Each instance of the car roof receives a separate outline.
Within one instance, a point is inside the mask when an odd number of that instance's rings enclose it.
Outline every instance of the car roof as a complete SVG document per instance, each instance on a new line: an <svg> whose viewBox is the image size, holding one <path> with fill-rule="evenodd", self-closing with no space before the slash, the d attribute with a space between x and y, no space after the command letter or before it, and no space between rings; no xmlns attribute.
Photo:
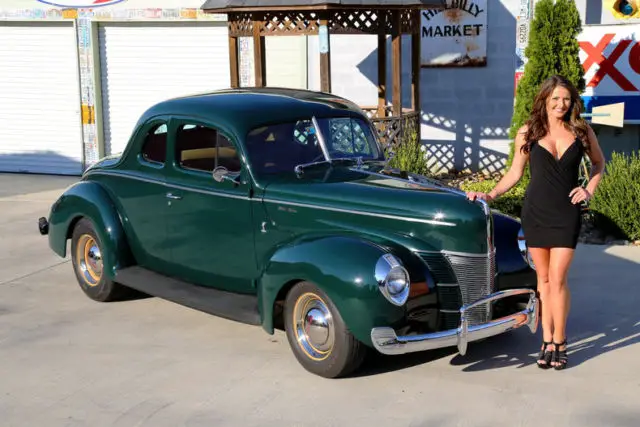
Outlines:
<svg viewBox="0 0 640 427"><path fill-rule="evenodd" d="M148 109L140 119L140 123L159 115L171 115L190 116L215 123L243 136L252 129L274 123L281 123L316 117L340 117L355 116L364 117L364 112L355 103L333 94L297 89L269 87L265 88L250 88L228 89L179 97L160 102Z"/></svg>

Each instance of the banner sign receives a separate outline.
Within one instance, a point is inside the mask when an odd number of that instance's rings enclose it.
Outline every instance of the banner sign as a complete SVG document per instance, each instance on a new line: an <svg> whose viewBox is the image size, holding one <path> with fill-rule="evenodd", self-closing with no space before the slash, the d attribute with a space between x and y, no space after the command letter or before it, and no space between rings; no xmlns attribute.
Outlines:
<svg viewBox="0 0 640 427"><path fill-rule="evenodd" d="M595 106L619 102L625 102L625 122L635 122L640 123L640 41L636 38L640 31L640 24L635 25L611 25L585 26L578 38L580 45L580 59L585 71L586 88L582 96L588 111Z"/></svg>
<svg viewBox="0 0 640 427"><path fill-rule="evenodd" d="M487 0L443 0L445 8L440 10L422 10L421 39L421 66L426 67L452 67L485 66L487 62Z"/></svg>
<svg viewBox="0 0 640 427"><path fill-rule="evenodd" d="M514 89L514 97L516 92L518 84L524 74L524 70L527 60L525 52L528 42L530 23L531 22L536 0L520 0L519 12L516 18L517 19L516 26L515 72Z"/></svg>

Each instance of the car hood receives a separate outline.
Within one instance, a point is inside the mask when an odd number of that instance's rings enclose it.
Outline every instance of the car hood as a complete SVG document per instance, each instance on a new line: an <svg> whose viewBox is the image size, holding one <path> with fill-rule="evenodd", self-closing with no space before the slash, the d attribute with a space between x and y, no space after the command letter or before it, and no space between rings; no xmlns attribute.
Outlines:
<svg viewBox="0 0 640 427"><path fill-rule="evenodd" d="M398 236L422 242L429 249L487 253L487 222L488 212L482 203L468 201L462 192L417 174L383 173L376 169L335 168L302 175L297 178L285 177L271 182L266 188L264 194L264 206L270 221L301 233L310 229L335 230L339 229Z"/></svg>

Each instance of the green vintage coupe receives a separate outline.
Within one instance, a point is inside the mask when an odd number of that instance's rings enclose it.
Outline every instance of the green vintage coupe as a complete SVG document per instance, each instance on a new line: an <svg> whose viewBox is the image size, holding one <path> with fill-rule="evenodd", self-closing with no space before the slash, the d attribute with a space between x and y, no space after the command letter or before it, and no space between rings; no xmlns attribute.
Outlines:
<svg viewBox="0 0 640 427"><path fill-rule="evenodd" d="M527 253L518 220L490 210L484 202L471 202L459 191L424 177L388 168L375 128L355 104L331 94L297 90L268 88L228 90L168 100L152 107L139 119L124 153L104 159L86 170L81 180L68 188L38 222L41 234L48 234L50 248L65 257L69 240L73 270L84 293L96 301L114 301L135 290L222 317L263 327L271 335L276 328L284 329L293 353L305 369L324 377L339 377L355 371L370 348L388 355L454 346L464 355L468 343L527 325L534 333L538 322L535 272Z"/></svg>

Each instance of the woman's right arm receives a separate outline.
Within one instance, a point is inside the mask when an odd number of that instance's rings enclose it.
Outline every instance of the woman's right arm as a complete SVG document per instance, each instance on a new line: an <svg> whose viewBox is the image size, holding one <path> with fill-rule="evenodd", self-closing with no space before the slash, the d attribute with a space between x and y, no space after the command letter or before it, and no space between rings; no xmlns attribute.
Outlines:
<svg viewBox="0 0 640 427"><path fill-rule="evenodd" d="M499 197L511 189L522 178L529 155L524 153L521 149L525 143L525 134L527 129L526 125L519 129L514 142L515 146L515 152L511 167L505 175L500 180L497 184L489 193L475 192L467 192L467 196L470 200L474 200L478 198L488 201L490 201Z"/></svg>

